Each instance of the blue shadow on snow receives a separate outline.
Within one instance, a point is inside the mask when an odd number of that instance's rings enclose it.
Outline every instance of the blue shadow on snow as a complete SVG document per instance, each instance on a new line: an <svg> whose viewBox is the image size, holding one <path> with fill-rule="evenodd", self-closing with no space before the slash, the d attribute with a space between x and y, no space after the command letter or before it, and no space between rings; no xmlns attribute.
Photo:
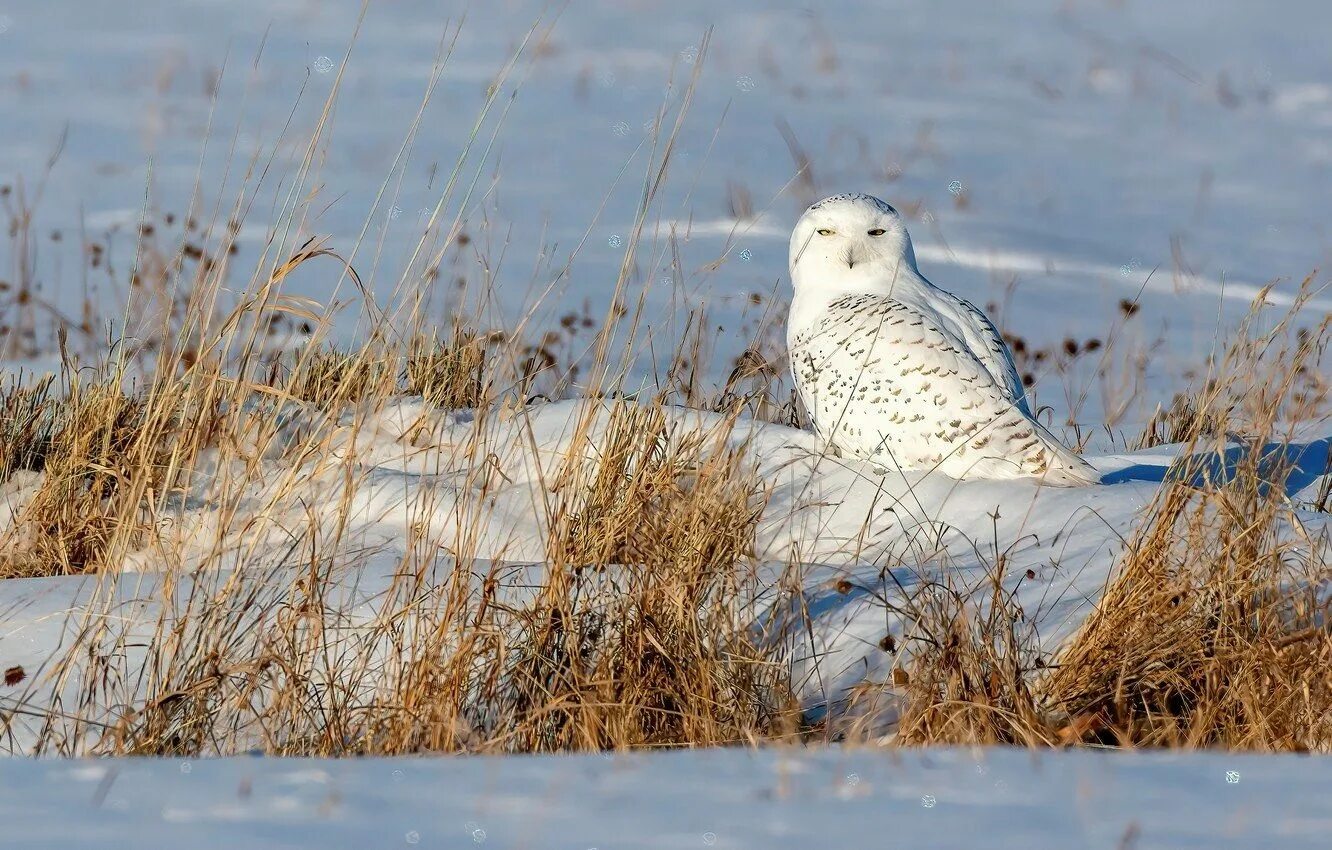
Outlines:
<svg viewBox="0 0 1332 850"><path fill-rule="evenodd" d="M1239 466L1252 452L1260 452L1257 463L1260 478L1264 483L1264 491L1284 476L1284 488L1287 495L1295 494L1329 472L1328 461L1332 437L1304 443L1268 443L1261 446L1245 445L1231 446L1220 452L1201 453L1178 458L1169 464L1139 464L1106 473L1102 476L1102 484L1114 484L1132 481L1147 482L1183 482L1195 487L1221 484L1234 477Z"/></svg>

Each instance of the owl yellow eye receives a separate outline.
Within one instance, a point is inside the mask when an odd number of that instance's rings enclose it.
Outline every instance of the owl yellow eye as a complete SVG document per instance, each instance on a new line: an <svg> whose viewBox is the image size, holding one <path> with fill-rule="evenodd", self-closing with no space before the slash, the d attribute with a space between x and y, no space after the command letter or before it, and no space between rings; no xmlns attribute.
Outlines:
<svg viewBox="0 0 1332 850"><path fill-rule="evenodd" d="M834 230L824 228L826 229L819 229L816 231L819 235L824 236L829 236L834 234Z"/></svg>
<svg viewBox="0 0 1332 850"><path fill-rule="evenodd" d="M868 235L875 237L881 236L885 234L885 230L881 228L875 228L867 231Z"/></svg>

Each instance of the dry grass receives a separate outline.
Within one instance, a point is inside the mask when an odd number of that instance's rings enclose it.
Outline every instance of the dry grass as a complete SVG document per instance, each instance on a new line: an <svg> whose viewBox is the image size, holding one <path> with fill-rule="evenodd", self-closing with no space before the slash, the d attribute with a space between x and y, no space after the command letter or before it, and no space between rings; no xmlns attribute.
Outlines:
<svg viewBox="0 0 1332 850"><path fill-rule="evenodd" d="M8 480L13 473L23 470L36 470L41 468L50 445L53 427L53 418L60 405L52 399L53 375L31 385L24 385L16 380L0 391L0 484Z"/></svg>
<svg viewBox="0 0 1332 850"><path fill-rule="evenodd" d="M1049 745L1055 743L1048 713L1039 694L1044 663L1034 647L1022 613L1005 589L1002 563L991 573L990 598L980 605L947 585L928 586L910 605L917 632L909 672L902 676L905 705L896 736L898 743L909 746L941 743Z"/></svg>
<svg viewBox="0 0 1332 850"><path fill-rule="evenodd" d="M208 451L248 471L214 481L209 497L222 501L260 474L261 456L335 464L325 428L282 444L263 399L299 404L328 423L412 393L439 409L474 408L480 422L521 410L528 346L511 337L460 330L441 341L414 334L395 348L378 338L352 353L311 347L263 372L265 381L240 381L211 359L166 372L136 393L118 371L5 391L5 477L37 469L41 483L0 540L7 576L100 572L110 580L128 551L158 550L172 586L189 585L186 604L162 615L149 634L118 627L94 609L44 681L76 682L77 707L56 703L39 738L39 751L194 754L252 748L287 754L403 753L425 750L523 752L782 741L803 734L781 652L750 634L748 601L761 591L748 562L767 491L722 428L710 434L673 433L661 401L608 405L606 417L581 419L570 451L545 482L546 563L517 572L455 548L444 556L423 525L397 563L376 617L352 627L341 602L346 567L370 556L337 526L311 524L278 558L229 554L219 535L214 563L239 568L210 574L209 563L176 566L158 524ZM1327 749L1332 647L1316 590L1328 586L1324 541L1302 536L1282 486L1289 465L1279 447L1325 402L1304 377L1317 368L1327 327L1299 336L1285 323L1269 333L1243 332L1206 386L1147 428L1145 446L1173 440L1204 459L1230 435L1244 435L1251 450L1229 448L1230 464L1181 469L1146 512L1101 603L1076 640L1055 658L1041 658L998 556L988 599L935 584L910 598L916 631L897 685L906 697L898 744L993 743ZM752 354L710 404L737 416L784 408L765 361ZM483 513L488 470L477 465L475 522ZM483 458L488 451L479 425L477 443L459 450ZM146 676L134 679L127 658L145 664Z"/></svg>
<svg viewBox="0 0 1332 850"><path fill-rule="evenodd" d="M284 753L532 752L773 742L832 733L801 724L783 650L753 633L753 602L763 591L752 562L755 531L769 493L732 439L740 416L800 425L802 414L785 385L768 315L723 383L714 378L704 317L696 315L653 386L620 404L644 314L625 296L638 263L641 237L669 163L675 126L650 151L642 202L607 315L566 314L558 331L531 337L530 314L514 329L459 318L438 336L413 293L428 287L463 235L461 216L470 196L465 150L431 221L442 244L423 244L393 293L406 308L389 316L370 308L365 342L350 351L328 344L329 314L282 293L283 282L304 263L331 258L362 293L356 256L293 240L313 198L293 189L247 282L233 280L242 198L225 222L169 217L182 232L140 227L134 272L112 268L108 249L89 250L88 263L119 279L141 318L97 368L67 363L57 381L0 391L0 484L36 472L32 491L0 529L0 577L94 574L101 580L85 611L70 620L60 655L0 701L0 734L26 723L38 752L123 754ZM1245 327L1205 381L1150 422L1139 444L1179 443L1203 456L1236 433L1250 440L1221 476L1184 468L1147 509L1095 614L1057 658L1041 658L1000 555L984 599L935 583L908 599L914 630L896 686L906 696L897 742L1218 746L1248 749L1327 749L1332 743L1332 646L1317 590L1329 585L1323 541L1302 534L1281 486L1289 464L1271 449L1326 407L1319 367L1328 327L1296 332L1297 309L1271 332ZM457 511L447 546L424 506L390 556L348 532L365 475L357 459L364 423L404 396L419 396L427 413L412 427L425 440L440 413L470 411L473 438L451 449L470 463L457 488L475 496ZM506 564L478 557L490 497L503 477L493 426L522 419L529 400L577 395L608 400L587 410L559 462L541 468L546 552L542 565ZM31 201L13 191L9 209L24 278L0 292L6 351L34 346L41 309L31 284ZM126 558L146 553L161 572L145 625L123 616L113 589ZM1115 331L1041 350L1014 338L1024 370L1055 369L1115 350ZM300 479L326 475L333 521L290 522ZM214 505L217 524L187 549L170 528L188 501ZM673 433L668 404L720 411L723 424L705 433ZM1122 383L1100 372L1121 413L1137 393L1143 363L1131 362ZM94 351L96 318L86 304L84 318L56 323ZM347 584L367 564L387 578L372 589ZM738 216L753 212L748 192L733 186L729 200ZM238 505L262 487L263 507L243 514ZM295 333L301 345L273 346L273 338ZM308 190L311 155L294 182ZM283 547L260 545L281 531Z"/></svg>
<svg viewBox="0 0 1332 850"><path fill-rule="evenodd" d="M126 396L110 381L79 387L53 406L64 413L43 456L43 482L4 542L22 557L12 576L97 571L114 582L114 553L157 546L168 566L159 618L137 628L114 613L119 601L75 620L67 656L54 660L48 681L72 684L78 708L67 710L57 694L35 748L43 752L162 754L226 753L255 747L281 754L405 753L425 750L522 752L757 742L791 735L797 724L783 666L749 636L745 601L757 595L756 578L744 570L765 490L721 429L709 438L670 434L661 406L613 405L606 420L583 419L569 457L554 469L545 510L552 530L548 563L525 571L479 560L456 548L446 556L423 526L395 560L387 587L376 595L376 615L352 628L344 603L346 568L374 559L340 523L312 523L276 556L242 555L223 571L226 529L219 529L215 564L173 565L169 538L154 535L155 488L168 487L174 438L165 423L178 424L200 389L182 377L157 396ZM365 352L331 361L307 357L321 383L297 368L289 387L255 389L293 399L303 387L309 400L328 405L364 374ZM239 406L218 416L212 448L245 444L237 435L269 419L268 408ZM331 464L327 437L315 431L288 454ZM382 403L402 390L390 379L356 385L374 391L354 404ZM435 359L466 364L469 353L433 350ZM209 490L219 500L243 483L233 478ZM354 487L338 495L345 521Z"/></svg>
<svg viewBox="0 0 1332 850"><path fill-rule="evenodd" d="M232 308L225 305L239 216L218 227L186 217L178 245L170 247L167 228L140 227L129 297L154 305L131 330L135 342L92 378L70 364L58 387L12 388L3 395L5 446L0 484L22 470L40 475L0 532L1 569L8 577L94 573L102 580L97 600L70 622L62 656L6 697L0 730L27 717L35 751L152 754L226 753L254 747L285 755L457 751L513 752L748 743L789 735L797 726L784 666L751 638L747 610L757 579L745 569L766 491L721 431L705 440L668 433L661 403L612 405L606 434L592 417L581 422L568 458L552 470L544 512L551 528L548 564L524 568L476 559L465 528L480 524L493 467L486 423L519 414L531 395L566 395L579 374L594 376L590 394L616 395L624 374L617 353L633 347L635 317L619 306L598 323L585 313L565 316L561 333L532 340L506 329L479 330L459 319L442 338L430 331L418 296L395 317L373 312L367 341L351 351L328 346L318 305L282 294L283 282L306 263L332 256L362 293L353 249L344 258L314 240L261 258ZM479 494L446 550L428 523L414 524L372 602L376 614L352 626L344 604L347 577L382 555L348 531L359 482L354 447L365 419L405 395L419 396L429 409L475 411L476 438L454 450L477 460L467 484ZM120 615L113 588L123 559L148 552L164 572L146 622ZM334 521L283 525L300 479L336 471L328 497ZM217 505L219 522L188 564L171 520L190 502ZM665 170L671 139L651 157L638 233ZM438 279L438 260L416 266L395 290L420 293ZM270 244L279 250L310 199L284 207ZM439 228L445 244L417 248L421 256L440 256L466 240L458 221ZM466 200L465 155L435 214ZM239 504L258 485L267 501L233 529ZM107 249L88 252L91 267L113 275ZM276 552L259 544L276 529L291 540ZM351 437L335 446L333 434L345 423ZM580 333L582 356L564 361ZM618 285L627 286L633 263L631 252Z"/></svg>
<svg viewBox="0 0 1332 850"><path fill-rule="evenodd" d="M1136 746L1220 746L1242 749L1284 750L1327 749L1332 743L1332 635L1327 630L1325 589L1332 577L1327 538L1307 535L1285 494L1293 463L1289 450L1295 431L1325 400L1308 386L1306 376L1319 370L1329 327L1326 319L1312 332L1293 333L1299 305L1267 334L1243 329L1218 366L1217 375L1174 422L1172 434L1193 456L1161 490L1148 511L1096 613L1064 655L1047 689L1048 699L1066 712L1081 735ZM1226 433L1244 436L1242 446L1225 446Z"/></svg>
<svg viewBox="0 0 1332 850"><path fill-rule="evenodd" d="M396 365L394 360L369 349L347 353L330 348L323 348L301 354L297 366L286 380L279 383L280 388L296 399L314 404L327 410L339 409L350 402L373 398L378 394L391 393L395 384L394 373Z"/></svg>
<svg viewBox="0 0 1332 850"><path fill-rule="evenodd" d="M469 329L455 328L450 338L442 339L420 336L413 338L406 358L404 391L420 396L427 402L445 408L483 408L494 393L487 374L487 360L493 355L489 348L504 341L502 334L483 335Z"/></svg>
<svg viewBox="0 0 1332 850"><path fill-rule="evenodd" d="M123 392L119 375L115 371L86 380L67 374L66 392L57 398L46 394L50 385L40 385L35 394L20 390L9 394L6 406L25 407L7 469L40 469L42 482L0 544L0 575L58 575L94 571L106 563L114 563L117 553L143 545L147 522L142 514L153 493L161 491L179 423L176 410L168 400L156 405L146 396ZM34 404L38 397L46 402L38 408Z"/></svg>
<svg viewBox="0 0 1332 850"><path fill-rule="evenodd" d="M912 616L920 633L898 738L901 743L1014 743L1037 746L1085 743L1153 747L1209 747L1271 751L1325 751L1332 747L1332 633L1327 630L1327 589L1332 583L1332 540L1306 531L1284 487L1294 464L1292 442L1302 423L1325 418L1326 397L1317 378L1329 334L1327 318L1314 329L1296 330L1302 302L1267 332L1259 331L1256 308L1199 392L1180 398L1147 426L1141 445L1181 444L1184 458L1148 506L1093 613L1073 640L1053 659L1041 657L1025 614L1006 590L1003 556L993 567L990 598L981 604L946 587L928 588L913 601Z"/></svg>

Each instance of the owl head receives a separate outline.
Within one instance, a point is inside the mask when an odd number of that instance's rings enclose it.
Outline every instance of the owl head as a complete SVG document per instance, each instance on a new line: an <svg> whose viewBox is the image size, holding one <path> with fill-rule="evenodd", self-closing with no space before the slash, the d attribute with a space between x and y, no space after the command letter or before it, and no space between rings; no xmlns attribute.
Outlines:
<svg viewBox="0 0 1332 850"><path fill-rule="evenodd" d="M794 284L799 286L802 279L837 280L844 281L862 276L879 280L895 274L898 269L914 271L916 266L911 240L901 216L891 205L873 196L865 194L840 194L822 200L808 207L795 226L790 243L790 270Z"/></svg>

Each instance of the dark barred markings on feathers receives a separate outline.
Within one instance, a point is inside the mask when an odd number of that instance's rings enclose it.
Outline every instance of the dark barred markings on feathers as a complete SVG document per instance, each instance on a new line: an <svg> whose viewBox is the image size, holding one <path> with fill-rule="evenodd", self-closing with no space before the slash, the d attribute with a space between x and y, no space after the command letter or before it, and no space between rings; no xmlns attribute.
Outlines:
<svg viewBox="0 0 1332 850"><path fill-rule="evenodd" d="M816 210L837 202L848 201L860 201L875 204L882 212L890 214L897 215L897 211L889 204L871 195L860 193L845 193L826 198L810 206L808 210Z"/></svg>
<svg viewBox="0 0 1332 850"><path fill-rule="evenodd" d="M796 293L788 323L788 346L797 390L822 439L841 455L865 458L884 468L937 470L957 478L993 478L1038 477L1047 483L1069 486L1096 482L1096 471L1033 419L1008 346L983 311L934 285L918 273L906 228L893 207L867 195L848 194L826 199L808 208L792 235L791 270Z"/></svg>

